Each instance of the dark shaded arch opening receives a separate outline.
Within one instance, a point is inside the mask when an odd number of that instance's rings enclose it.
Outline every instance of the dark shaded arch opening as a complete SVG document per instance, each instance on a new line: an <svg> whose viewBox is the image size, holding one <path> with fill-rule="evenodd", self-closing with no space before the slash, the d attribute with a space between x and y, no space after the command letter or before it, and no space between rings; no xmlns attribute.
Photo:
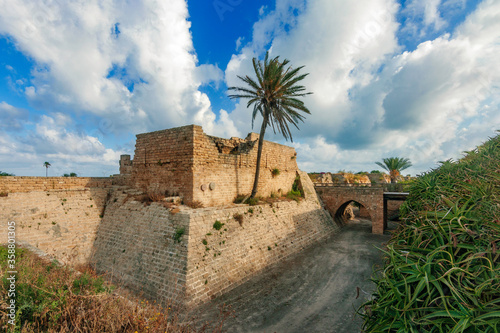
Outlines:
<svg viewBox="0 0 500 333"><path fill-rule="evenodd" d="M372 221L372 219L369 211L364 204L354 200L349 200L342 204L337 210L334 217L335 222L340 226L343 226L349 223L349 221L355 218L361 218L366 219Z"/></svg>

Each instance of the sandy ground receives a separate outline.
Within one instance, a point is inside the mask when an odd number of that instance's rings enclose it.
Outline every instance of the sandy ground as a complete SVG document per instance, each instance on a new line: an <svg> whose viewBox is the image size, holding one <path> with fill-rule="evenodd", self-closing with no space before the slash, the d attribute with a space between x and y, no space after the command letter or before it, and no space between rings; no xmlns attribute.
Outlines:
<svg viewBox="0 0 500 333"><path fill-rule="evenodd" d="M372 274L374 265L382 265L382 254L376 247L381 248L390 236L371 234L371 224L370 220L354 219L336 235L269 269L259 276L254 278L219 298L200 308L198 318L202 321L212 321L217 317L220 307L225 304L234 312L234 316L226 319L223 327L228 333L253 332L301 333L308 332L361 332L362 320L354 311L371 295L375 285L369 280Z"/></svg>

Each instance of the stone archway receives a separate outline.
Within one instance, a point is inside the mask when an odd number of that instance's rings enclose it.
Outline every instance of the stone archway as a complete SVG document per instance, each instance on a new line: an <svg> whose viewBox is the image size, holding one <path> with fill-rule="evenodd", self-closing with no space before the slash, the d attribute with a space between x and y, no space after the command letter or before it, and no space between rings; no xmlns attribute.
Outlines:
<svg viewBox="0 0 500 333"><path fill-rule="evenodd" d="M364 216L364 218L368 219L371 221L372 219L370 211L366 207L366 203L360 202L357 200L349 200L339 206L335 213L333 217L335 222L340 226L344 225L348 223L346 214L346 210L351 203L356 203L360 205L360 211L362 211Z"/></svg>
<svg viewBox="0 0 500 333"><path fill-rule="evenodd" d="M370 215L372 223L372 232L378 234L384 234L384 219L383 215L384 199L384 191L382 187L360 186L317 186L316 190L323 202L326 208L334 219L341 206L345 205L352 201L360 202L366 208L366 212Z"/></svg>

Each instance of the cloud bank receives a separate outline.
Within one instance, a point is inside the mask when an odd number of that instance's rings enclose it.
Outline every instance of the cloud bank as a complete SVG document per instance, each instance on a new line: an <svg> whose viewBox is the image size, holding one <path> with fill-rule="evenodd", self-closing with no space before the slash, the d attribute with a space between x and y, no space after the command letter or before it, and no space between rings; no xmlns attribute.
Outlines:
<svg viewBox="0 0 500 333"><path fill-rule="evenodd" d="M294 66L306 65L304 71L310 74L303 83L312 94L304 100L312 113L293 135L300 167L306 171L371 170L376 168L374 162L390 156L409 157L415 166L407 171L414 174L432 168L437 161L459 157L461 151L471 149L499 129L500 120L498 91L500 75L497 59L500 52L500 5L499 1L485 0L458 25L455 20L466 11L465 2L460 0L407 1L404 6L393 0L362 0L354 2L323 0L276 0L275 7L261 7L250 38L240 38L231 42L237 48L227 65L199 64L192 40L186 0L126 2L104 0L63 2L55 0L9 2L0 0L0 34L7 37L34 65L29 78L9 79L11 90L25 98L34 109L45 111L33 113L0 100L0 157L3 165L15 167L19 174L31 174L29 167L52 158L61 161L61 173L73 172L70 168L110 173L116 172L119 153L133 153L133 134L194 123L203 126L207 133L224 137L244 136L251 131L251 114L244 101L232 110L214 110L202 87L209 84L225 94L225 86L241 85L236 75L252 74L251 58L263 56L266 50L289 60ZM284 141L270 132L267 139ZM415 48L407 48L408 40L416 41ZM6 70L13 73L17 70L8 63Z"/></svg>
<svg viewBox="0 0 500 333"><path fill-rule="evenodd" d="M500 70L496 64L496 55L500 54L500 3L493 1L483 1L473 13L451 33L443 33L434 39L421 42L414 51L405 51L398 38L402 28L410 30L408 21L403 26L396 19L402 11L423 19L422 35L428 30L441 31L449 24L440 13L441 8L452 6L451 1L443 3L437 1L411 2L403 9L394 1L367 1L347 2L278 0L276 9L263 17L254 26L254 39L242 48L240 53L234 55L226 70L227 85L239 85L235 76L250 72L250 58L262 54L266 45L270 45L273 54L289 58L295 66L304 65L309 74L304 84L313 94L305 100L312 113L293 137L300 142L295 145L302 159L298 159L300 166L308 171L369 170L376 168L374 162L390 156L409 157L415 166L409 172L422 172L435 165L438 161L459 157L461 152L472 148L494 134L500 125L498 87L500 80ZM231 115L241 127L250 116L243 106L239 106Z"/></svg>

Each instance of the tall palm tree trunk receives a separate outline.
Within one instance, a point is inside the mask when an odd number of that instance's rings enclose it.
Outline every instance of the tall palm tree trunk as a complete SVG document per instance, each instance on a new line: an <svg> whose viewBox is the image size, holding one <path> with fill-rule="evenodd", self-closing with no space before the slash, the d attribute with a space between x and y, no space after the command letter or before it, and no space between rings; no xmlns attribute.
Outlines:
<svg viewBox="0 0 500 333"><path fill-rule="evenodd" d="M253 187L250 197L250 198L254 198L257 192L259 179L260 171L260 166L262 154L264 138L265 132L267 125L268 120L267 115L265 115L261 127L258 146L257 158L256 165L256 169Z"/></svg>
<svg viewBox="0 0 500 333"><path fill-rule="evenodd" d="M48 177L48 168L46 166L46 177Z"/></svg>

